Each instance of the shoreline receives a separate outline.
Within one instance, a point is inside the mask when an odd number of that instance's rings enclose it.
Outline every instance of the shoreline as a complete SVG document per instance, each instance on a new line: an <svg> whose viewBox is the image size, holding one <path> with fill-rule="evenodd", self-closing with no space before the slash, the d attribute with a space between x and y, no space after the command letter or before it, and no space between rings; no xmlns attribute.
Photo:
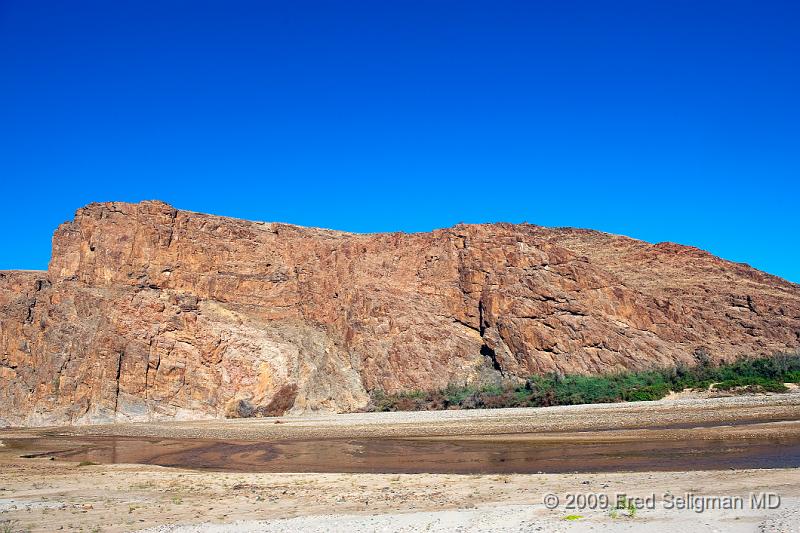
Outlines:
<svg viewBox="0 0 800 533"><path fill-rule="evenodd" d="M426 474L214 472L138 464L108 464L79 466L78 462L44 458L23 459L10 446L0 446L0 523L31 531L134 531L148 528L153 533L233 532L242 530L264 532L298 529L313 531L391 530L418 531L508 530L575 531L597 530L654 532L688 527L697 532L726 531L743 532L795 531L800 521L800 468L784 468L541 474ZM380 439L402 434L405 439L515 440L558 443L558 439L651 439L669 441L670 435L703 434L733 443L766 434L797 435L800 427L800 394L792 394L511 410L329 415L283 419L280 425L268 419L139 424L64 428L32 428L0 431L0 439L39 438L61 434L80 438L137 437L202 439L215 438L292 442L306 438L345 438ZM689 494L712 497L724 495L745 497L762 492L780 496L779 508L741 510L709 509L700 514L692 510L669 510L661 506L639 509L635 517L613 516L608 508L566 508L569 495L626 495L640 497ZM557 495L562 503L550 510L544 502L548 493ZM687 427L663 429L664 424L682 424ZM764 422L768 418L791 418L783 421Z"/></svg>
<svg viewBox="0 0 800 533"><path fill-rule="evenodd" d="M32 438L58 435L80 437L102 436L250 440L307 440L323 438L372 438L459 437L474 435L493 435L618 431L690 428L707 425L733 425L800 420L800 390L787 393L733 396L717 398L686 398L641 402L609 403L546 407L431 411L405 411L376 413L314 414L268 418L224 419L181 421L155 421L100 425L29 427L0 429L0 438Z"/></svg>

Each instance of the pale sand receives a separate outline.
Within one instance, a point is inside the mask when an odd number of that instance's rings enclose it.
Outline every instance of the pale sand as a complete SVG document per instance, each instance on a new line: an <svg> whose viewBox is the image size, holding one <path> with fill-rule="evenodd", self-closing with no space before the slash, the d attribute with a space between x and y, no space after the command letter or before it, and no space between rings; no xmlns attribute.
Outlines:
<svg viewBox="0 0 800 533"><path fill-rule="evenodd" d="M790 531L800 515L800 473L795 469L692 472L456 476L452 475L320 474L219 474L130 465L86 466L37 459L10 463L4 458L3 489L0 493L0 520L17 520L20 527L40 531L125 531L157 527L156 531L383 531L468 530L563 531L580 530L663 531L684 526L693 531L759 531L771 521L785 526L774 531ZM547 493L558 494L563 501L568 492L638 495L643 497L655 493L660 499L666 491L707 495L747 495L752 491L773 491L782 497L779 510L709 511L699 514L689 510L640 509L634 518L612 518L607 510L545 509L542 496ZM585 517L571 523L563 519L573 513Z"/></svg>
<svg viewBox="0 0 800 533"><path fill-rule="evenodd" d="M39 531L127 531L153 527L158 531L501 531L797 531L800 520L800 469L632 473L503 475L275 474L212 473L139 465L103 465L79 467L73 462L21 458L9 447L0 447L0 521L13 521L14 527ZM592 435L597 429L629 428L619 433L603 431L610 438L663 437L673 431L687 432L691 429L650 429L673 423L698 424L758 421L771 417L800 420L800 394L783 395L544 409L320 416L289 420L285 425L266 420L164 423L95 428L2 431L0 438L56 432L163 435L274 438L405 436L467 435L474 439L486 434L555 431L548 436L555 439ZM750 492L771 491L781 496L781 506L776 510L711 511L663 510L662 494L741 495L747 500ZM571 510L563 507L566 492L648 496L655 493L659 499L656 510L640 509L634 518L612 518L607 510ZM714 429L717 438L746 438L747 432L794 434L798 423L786 422ZM559 494L563 505L550 511L542 504L545 493ZM572 523L563 519L572 513L583 516Z"/></svg>

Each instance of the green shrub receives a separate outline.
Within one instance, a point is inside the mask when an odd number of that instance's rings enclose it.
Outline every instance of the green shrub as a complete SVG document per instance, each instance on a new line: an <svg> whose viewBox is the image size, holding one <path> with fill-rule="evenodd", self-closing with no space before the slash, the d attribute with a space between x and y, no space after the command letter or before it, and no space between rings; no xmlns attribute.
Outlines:
<svg viewBox="0 0 800 533"><path fill-rule="evenodd" d="M786 383L791 383L800 384L800 371L790 371L792 372L787 372L784 378Z"/></svg>
<svg viewBox="0 0 800 533"><path fill-rule="evenodd" d="M476 390L467 386L460 387L451 383L443 392L444 397L449 405L458 405L468 397L475 393Z"/></svg>
<svg viewBox="0 0 800 533"><path fill-rule="evenodd" d="M631 390L625 394L625 401L652 401L661 399L668 395L670 391L669 386L665 383L658 384L650 385Z"/></svg>
<svg viewBox="0 0 800 533"><path fill-rule="evenodd" d="M694 366L680 364L670 368L589 376L583 375L566 375L554 373L529 377L524 384L510 383L480 387L452 384L439 391L414 391L390 395L378 389L372 392L369 410L378 411L520 407L533 407L626 401L648 401L659 400L673 391L692 389L707 390L713 382L719 390L741 390L745 392L786 392L785 382L800 383L800 355L778 355L753 359L745 359L714 365L705 351L698 351L695 355L698 363Z"/></svg>
<svg viewBox="0 0 800 533"><path fill-rule="evenodd" d="M750 376L746 377L739 377L726 380L716 384L715 388L721 390L743 389L749 392L786 392L788 389L783 382L756 376Z"/></svg>

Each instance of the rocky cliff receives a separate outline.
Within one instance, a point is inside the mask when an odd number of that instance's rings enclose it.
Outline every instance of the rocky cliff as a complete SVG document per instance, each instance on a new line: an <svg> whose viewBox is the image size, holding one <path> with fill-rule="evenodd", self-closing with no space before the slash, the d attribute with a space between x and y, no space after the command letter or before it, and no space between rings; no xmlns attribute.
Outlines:
<svg viewBox="0 0 800 533"><path fill-rule="evenodd" d="M91 204L77 212L74 221L61 225L54 235L52 259L47 272L0 271L0 424L51 424L279 414L318 410L356 411L367 403L369 392L443 388L446 384L520 378L549 371L593 373L695 362L699 354L718 360L796 350L800 345L800 287L743 265L725 261L697 249L666 243L656 245L593 231L504 224L466 225L420 234L353 234L281 224L244 221L177 210L161 202Z"/></svg>

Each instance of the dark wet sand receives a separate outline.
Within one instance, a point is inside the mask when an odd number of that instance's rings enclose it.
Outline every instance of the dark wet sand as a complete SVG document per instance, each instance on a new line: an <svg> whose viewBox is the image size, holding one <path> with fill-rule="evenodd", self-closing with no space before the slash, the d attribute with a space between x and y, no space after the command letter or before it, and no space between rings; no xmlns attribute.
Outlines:
<svg viewBox="0 0 800 533"><path fill-rule="evenodd" d="M229 472L450 473L476 474L650 471L678 471L737 468L800 468L800 394L682 401L595 405L532 409L324 415L294 418L145 423L58 428L36 428L0 431L0 439L23 455L46 456L75 461L143 464Z"/></svg>
<svg viewBox="0 0 800 533"><path fill-rule="evenodd" d="M615 432L532 435L528 434L456 438L448 437L412 439L340 439L254 442L235 440L162 439L119 437L50 437L5 440L6 446L28 457L44 457L109 464L130 463L227 472L424 473L484 474L517 473L618 472L713 470L739 468L800 468L800 432L797 424L778 422L639 432L629 430Z"/></svg>

